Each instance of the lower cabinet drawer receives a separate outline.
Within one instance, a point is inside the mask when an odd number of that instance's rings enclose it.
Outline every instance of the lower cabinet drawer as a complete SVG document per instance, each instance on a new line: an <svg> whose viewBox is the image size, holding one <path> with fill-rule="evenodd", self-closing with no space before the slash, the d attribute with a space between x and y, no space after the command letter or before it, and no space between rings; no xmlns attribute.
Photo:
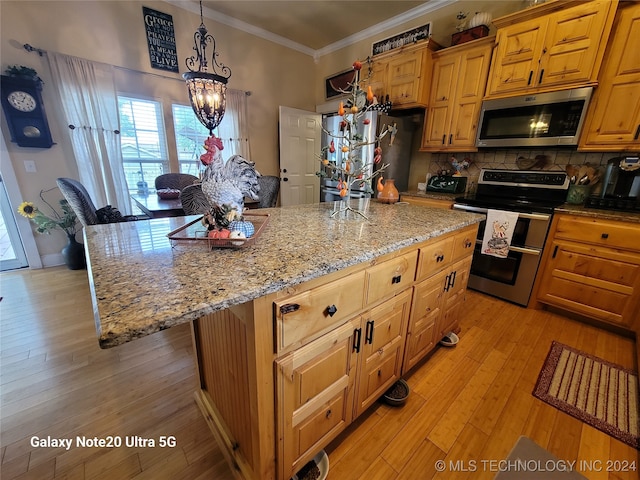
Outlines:
<svg viewBox="0 0 640 480"><path fill-rule="evenodd" d="M420 280L428 277L439 270L443 268L452 261L454 246L454 237L452 236L420 248L416 280Z"/></svg>
<svg viewBox="0 0 640 480"><path fill-rule="evenodd" d="M395 293L403 290L412 284L415 277L418 254L417 250L403 255L380 263L366 269L367 292L365 300L366 304L371 304Z"/></svg>
<svg viewBox="0 0 640 480"><path fill-rule="evenodd" d="M276 348L278 352L295 344L301 345L318 334L345 321L363 308L365 271L360 271L346 277L287 298L274 302L275 316Z"/></svg>
<svg viewBox="0 0 640 480"><path fill-rule="evenodd" d="M588 243L615 248L621 248L636 251L640 251L640 243L638 239L640 236L640 226L620 222L597 219L592 219L567 216L569 217L562 216L558 220L555 236L556 239L563 239L572 240L583 243Z"/></svg>

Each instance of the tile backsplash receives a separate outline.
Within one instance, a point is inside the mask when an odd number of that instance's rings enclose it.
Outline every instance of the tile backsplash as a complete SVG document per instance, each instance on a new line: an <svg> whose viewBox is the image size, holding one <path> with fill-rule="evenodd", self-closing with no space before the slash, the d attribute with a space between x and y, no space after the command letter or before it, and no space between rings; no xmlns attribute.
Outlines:
<svg viewBox="0 0 640 480"><path fill-rule="evenodd" d="M541 170L555 170L564 171L567 164L578 165L588 164L595 167L605 167L611 158L637 154L613 152L579 152L567 149L552 150L534 149L519 149L483 149L477 152L469 153L438 153L432 154L428 172L430 176L439 174L442 170L448 170L452 173L456 173L450 160L453 155L460 163L466 158L470 160L470 166L461 172L463 176L469 177L467 184L467 191L474 191L481 168L518 170L517 159L521 157L525 159L534 158L539 155L545 155L547 160Z"/></svg>

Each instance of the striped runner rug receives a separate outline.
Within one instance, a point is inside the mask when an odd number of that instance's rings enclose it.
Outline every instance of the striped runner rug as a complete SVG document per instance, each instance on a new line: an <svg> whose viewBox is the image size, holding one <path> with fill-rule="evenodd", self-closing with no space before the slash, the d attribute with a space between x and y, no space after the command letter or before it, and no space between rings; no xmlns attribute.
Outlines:
<svg viewBox="0 0 640 480"><path fill-rule="evenodd" d="M535 397L635 448L640 450L640 431L638 375L632 371L554 341L540 373L533 393Z"/></svg>

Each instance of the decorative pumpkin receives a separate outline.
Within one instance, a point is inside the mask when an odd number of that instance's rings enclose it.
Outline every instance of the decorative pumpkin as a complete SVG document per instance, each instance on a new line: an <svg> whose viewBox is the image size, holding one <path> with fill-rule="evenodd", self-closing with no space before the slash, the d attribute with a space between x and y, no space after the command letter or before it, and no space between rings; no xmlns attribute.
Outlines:
<svg viewBox="0 0 640 480"><path fill-rule="evenodd" d="M492 19L492 14L489 12L476 12L469 22L469 28L472 28L483 25L490 27Z"/></svg>
<svg viewBox="0 0 640 480"><path fill-rule="evenodd" d="M255 231L254 225L250 221L242 220L235 220L229 224L228 228L231 232L236 231L242 232L245 238L249 238L253 236Z"/></svg>

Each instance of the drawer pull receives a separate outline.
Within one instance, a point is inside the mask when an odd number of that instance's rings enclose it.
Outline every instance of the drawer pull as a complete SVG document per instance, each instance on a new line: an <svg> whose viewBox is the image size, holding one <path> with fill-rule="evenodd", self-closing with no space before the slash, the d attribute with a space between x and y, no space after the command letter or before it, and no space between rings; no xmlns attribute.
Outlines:
<svg viewBox="0 0 640 480"><path fill-rule="evenodd" d="M354 335L353 350L357 353L359 353L360 349L361 336L362 332L360 328L354 330Z"/></svg>
<svg viewBox="0 0 640 480"><path fill-rule="evenodd" d="M436 262L438 263L443 261L445 257L443 256L445 255L441 254L436 256Z"/></svg>
<svg viewBox="0 0 640 480"><path fill-rule="evenodd" d="M601 236L602 239L608 239L609 235L608 233L602 233Z"/></svg>
<svg viewBox="0 0 640 480"><path fill-rule="evenodd" d="M280 307L280 313L283 315L296 311L300 309L300 305L298 304L285 304Z"/></svg>
<svg viewBox="0 0 640 480"><path fill-rule="evenodd" d="M470 248L473 244L469 239L465 239L464 248Z"/></svg>
<svg viewBox="0 0 640 480"><path fill-rule="evenodd" d="M372 344L373 342L374 326L374 321L370 320L366 322L365 340L365 344Z"/></svg>
<svg viewBox="0 0 640 480"><path fill-rule="evenodd" d="M397 276L392 277L392 279L391 283L394 284L401 283L401 275L397 275Z"/></svg>
<svg viewBox="0 0 640 480"><path fill-rule="evenodd" d="M337 307L334 305L330 305L332 306L328 306L326 310L327 314L331 317L337 312Z"/></svg>
<svg viewBox="0 0 640 480"><path fill-rule="evenodd" d="M325 416L328 420L330 418L332 414L332 410L331 409L327 410L327 411L325 415Z"/></svg>

